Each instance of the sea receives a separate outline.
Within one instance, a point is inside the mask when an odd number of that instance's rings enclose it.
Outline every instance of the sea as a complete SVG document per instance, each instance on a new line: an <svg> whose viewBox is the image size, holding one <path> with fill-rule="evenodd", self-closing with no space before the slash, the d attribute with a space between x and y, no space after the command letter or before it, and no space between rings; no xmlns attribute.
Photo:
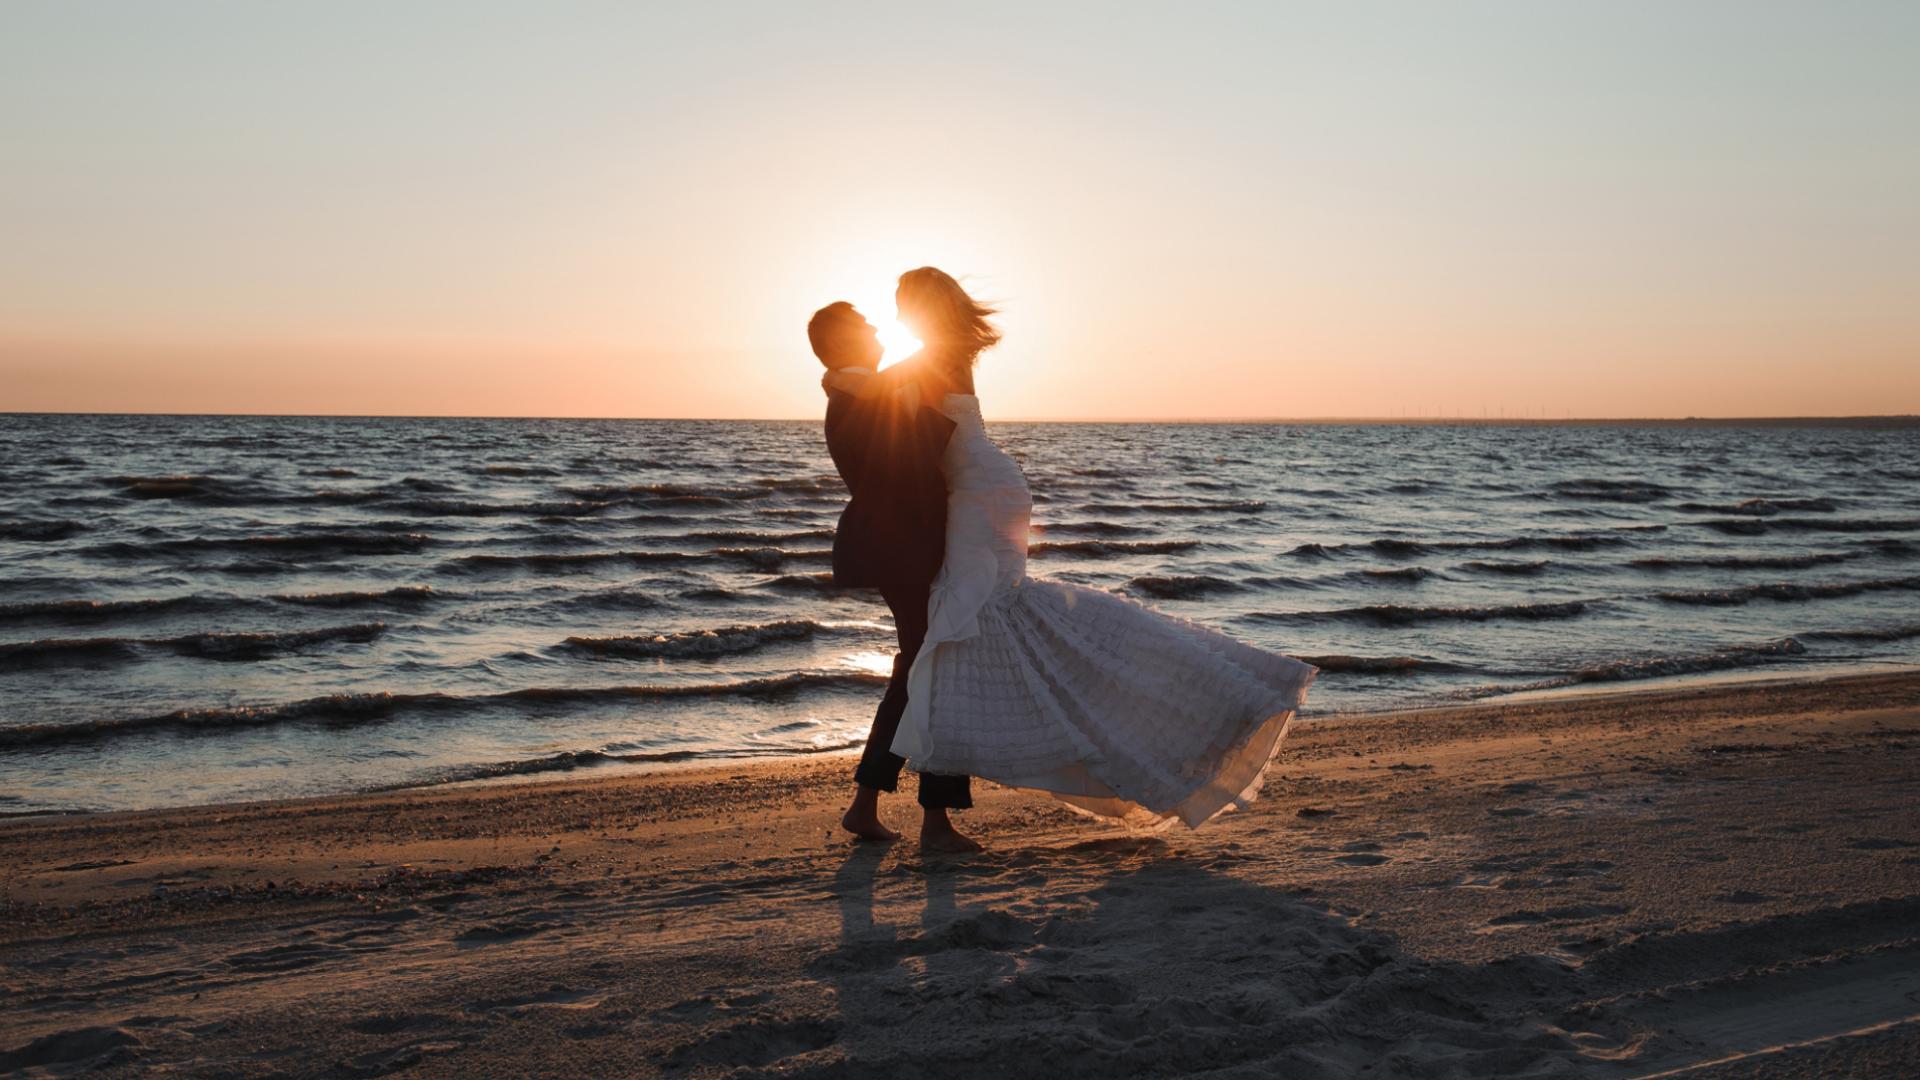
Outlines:
<svg viewBox="0 0 1920 1080"><path fill-rule="evenodd" d="M894 647L887 612L873 594L835 589L829 574L832 531L845 498L816 422L0 415L0 814L132 809L821 754L861 745ZM990 423L991 435L1023 465L1035 495L1030 572L1106 588L1323 668L1306 715L1327 717L1706 676L1788 675L1912 664L1920 659L1920 431L1669 425Z"/></svg>

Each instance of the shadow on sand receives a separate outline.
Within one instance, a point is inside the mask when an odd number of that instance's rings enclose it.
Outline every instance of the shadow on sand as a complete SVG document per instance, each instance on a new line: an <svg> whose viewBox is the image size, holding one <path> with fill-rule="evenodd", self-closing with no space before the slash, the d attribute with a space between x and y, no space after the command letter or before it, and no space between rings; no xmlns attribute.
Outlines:
<svg viewBox="0 0 1920 1080"><path fill-rule="evenodd" d="M1477 966L1435 963L1409 957L1386 935L1353 927L1341 916L1298 896L1231 877L1213 865L1181 857L1157 839L1123 837L960 860L890 861L884 849L856 846L834 876L842 934L807 970L831 988L839 1020L814 1052L782 1063L781 1076L1101 1078L1192 1074L1309 1077L1581 1074L1618 1041L1592 1031L1576 1037L1530 1012L1543 983L1565 986L1568 969L1542 958Z"/></svg>

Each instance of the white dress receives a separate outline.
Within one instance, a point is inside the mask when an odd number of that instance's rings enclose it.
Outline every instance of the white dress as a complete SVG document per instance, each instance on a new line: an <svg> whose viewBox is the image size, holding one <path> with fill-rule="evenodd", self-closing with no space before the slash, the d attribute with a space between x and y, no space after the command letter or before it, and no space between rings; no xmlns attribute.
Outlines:
<svg viewBox="0 0 1920 1080"><path fill-rule="evenodd" d="M950 489L945 563L931 590L928 635L909 672L908 706L891 749L918 771L980 776L1006 785L1049 792L1073 807L1139 827L1163 827L1177 820L1191 827L1254 798L1317 669L1297 660L1255 648L1103 590L1027 576L1026 559L1032 500L1023 472L986 434L977 396L949 393L940 410L957 424L942 461Z"/></svg>

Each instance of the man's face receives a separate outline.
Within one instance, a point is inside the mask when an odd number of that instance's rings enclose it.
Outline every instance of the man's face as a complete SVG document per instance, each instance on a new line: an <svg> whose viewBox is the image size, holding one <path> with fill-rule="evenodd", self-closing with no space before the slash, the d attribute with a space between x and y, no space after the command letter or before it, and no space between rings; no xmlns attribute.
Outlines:
<svg viewBox="0 0 1920 1080"><path fill-rule="evenodd" d="M878 330L856 310L851 310L839 329L836 351L844 360L840 366L877 367L884 350L879 340Z"/></svg>

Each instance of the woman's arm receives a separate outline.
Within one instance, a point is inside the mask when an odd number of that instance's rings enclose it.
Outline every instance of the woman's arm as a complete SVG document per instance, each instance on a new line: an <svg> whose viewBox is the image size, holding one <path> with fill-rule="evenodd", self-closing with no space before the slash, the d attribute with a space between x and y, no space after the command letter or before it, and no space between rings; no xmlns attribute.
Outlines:
<svg viewBox="0 0 1920 1080"><path fill-rule="evenodd" d="M822 379L823 389L843 391L859 398L870 398L879 394L879 384L873 372L857 368L843 368L826 371Z"/></svg>

